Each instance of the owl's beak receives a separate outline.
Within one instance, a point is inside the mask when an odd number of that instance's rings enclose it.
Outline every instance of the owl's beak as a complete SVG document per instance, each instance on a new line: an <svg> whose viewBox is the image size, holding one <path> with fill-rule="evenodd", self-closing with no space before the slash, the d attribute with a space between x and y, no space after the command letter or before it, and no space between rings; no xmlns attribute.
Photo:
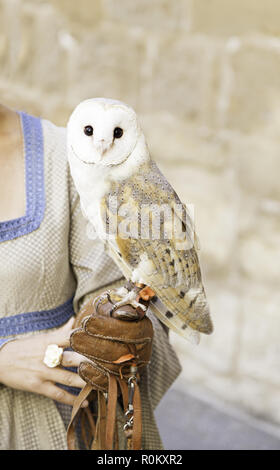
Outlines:
<svg viewBox="0 0 280 470"><path fill-rule="evenodd" d="M95 147L99 154L103 155L111 146L113 144L110 142L108 143L105 139L101 139L95 142Z"/></svg>

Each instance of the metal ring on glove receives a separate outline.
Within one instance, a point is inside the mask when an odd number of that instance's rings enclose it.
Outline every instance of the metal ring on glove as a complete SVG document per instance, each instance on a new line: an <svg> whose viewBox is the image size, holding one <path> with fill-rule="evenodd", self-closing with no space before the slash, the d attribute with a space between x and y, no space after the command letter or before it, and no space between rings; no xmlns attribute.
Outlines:
<svg viewBox="0 0 280 470"><path fill-rule="evenodd" d="M50 368L52 368L56 367L61 364L63 353L63 348L62 348L55 344L51 344L46 347L45 355L43 361L46 366Z"/></svg>

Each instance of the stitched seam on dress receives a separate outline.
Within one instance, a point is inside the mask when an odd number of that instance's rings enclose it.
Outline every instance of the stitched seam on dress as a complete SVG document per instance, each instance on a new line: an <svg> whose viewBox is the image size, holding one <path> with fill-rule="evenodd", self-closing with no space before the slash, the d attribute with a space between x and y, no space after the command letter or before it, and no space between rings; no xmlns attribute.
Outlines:
<svg viewBox="0 0 280 470"><path fill-rule="evenodd" d="M41 120L19 111L22 126L24 142L25 164L25 182L26 204L26 211L25 215L19 218L9 220L4 222L0 222L0 242L10 240L20 236L25 235L37 229L43 220L45 209L44 165L43 134Z"/></svg>
<svg viewBox="0 0 280 470"><path fill-rule="evenodd" d="M0 350L4 345L5 344L9 342L14 340L14 338L7 338L9 339L5 338L6 339L2 338L4 339L0 339Z"/></svg>
<svg viewBox="0 0 280 470"><path fill-rule="evenodd" d="M54 328L63 324L74 314L73 305L73 297L63 304L53 309L47 310L37 311L19 314L13 316L0 318L0 336L4 337L42 330Z"/></svg>

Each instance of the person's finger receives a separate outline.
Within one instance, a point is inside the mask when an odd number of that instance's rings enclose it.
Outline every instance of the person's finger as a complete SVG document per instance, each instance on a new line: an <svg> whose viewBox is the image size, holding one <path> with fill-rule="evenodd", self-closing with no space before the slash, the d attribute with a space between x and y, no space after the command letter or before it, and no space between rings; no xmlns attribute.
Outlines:
<svg viewBox="0 0 280 470"><path fill-rule="evenodd" d="M77 373L66 370L63 369L59 367L54 367L56 368L48 368L44 375L45 376L45 380L50 381L72 387L84 388L85 382Z"/></svg>
<svg viewBox="0 0 280 470"><path fill-rule="evenodd" d="M62 360L61 364L65 367L78 367L80 364L80 362L85 360L85 357L82 355L78 353L71 351L64 351L63 353Z"/></svg>
<svg viewBox="0 0 280 470"><path fill-rule="evenodd" d="M76 397L68 392L60 388L53 383L51 382L43 382L45 383L41 386L40 393L54 400L68 405L73 406ZM88 403L86 399L81 406L84 407L88 406Z"/></svg>
<svg viewBox="0 0 280 470"><path fill-rule="evenodd" d="M75 320L74 317L70 317L72 318L62 327L51 333L48 339L49 344L54 343L52 344L56 344L61 347L65 348L70 346L70 336L73 330L73 325Z"/></svg>

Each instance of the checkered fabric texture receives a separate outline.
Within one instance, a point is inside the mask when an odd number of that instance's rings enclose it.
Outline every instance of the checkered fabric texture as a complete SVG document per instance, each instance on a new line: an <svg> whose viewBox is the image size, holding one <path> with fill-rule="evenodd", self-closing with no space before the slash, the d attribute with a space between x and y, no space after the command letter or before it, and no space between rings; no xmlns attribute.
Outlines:
<svg viewBox="0 0 280 470"><path fill-rule="evenodd" d="M84 302L95 296L95 292L121 278L121 274L110 258L106 255L100 242L88 239L86 233L86 222L81 212L78 196L74 188L70 175L66 155L66 136L64 128L59 128L43 119L45 188L46 206L43 221L38 229L26 235L0 243L0 293L0 317L8 317L22 313L52 309L62 304L74 296L73 304L76 314ZM71 414L71 407L57 403L41 395L15 390L0 384L0 449L25 450L66 450L66 430ZM180 372L181 368L175 353L169 343L166 331L150 309L149 314L154 326L154 342L151 362L140 381L143 411L143 449L161 449L162 445L153 413L155 407ZM118 408L119 430L123 421L122 410ZM121 448L125 446L124 438L120 437Z"/></svg>

